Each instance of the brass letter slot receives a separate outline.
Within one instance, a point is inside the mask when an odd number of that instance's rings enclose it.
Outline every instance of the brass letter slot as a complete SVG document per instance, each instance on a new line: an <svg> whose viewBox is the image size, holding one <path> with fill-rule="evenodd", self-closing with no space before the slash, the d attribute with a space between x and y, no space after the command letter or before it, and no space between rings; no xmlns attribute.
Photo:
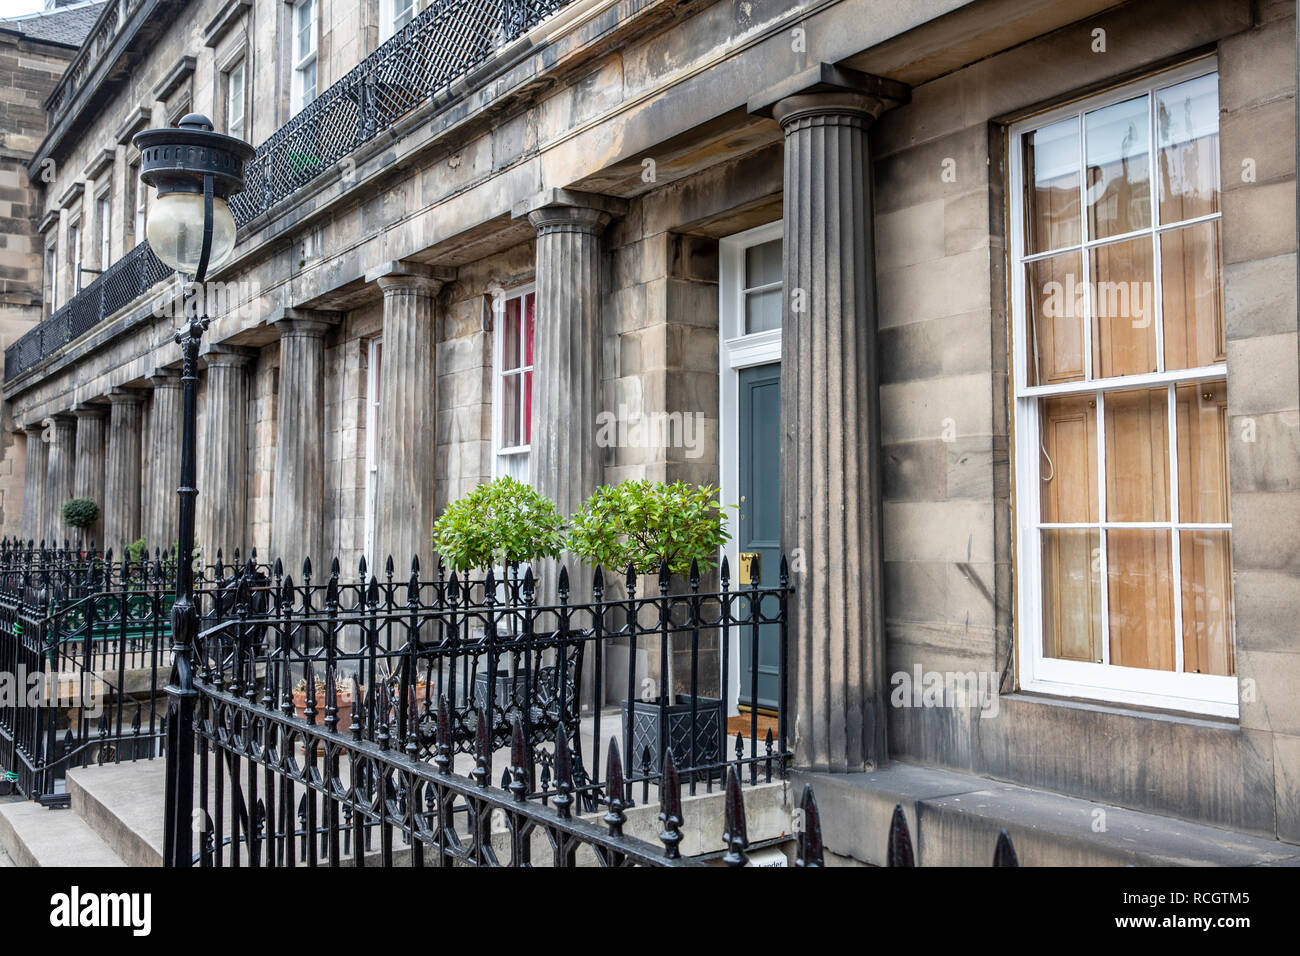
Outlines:
<svg viewBox="0 0 1300 956"><path fill-rule="evenodd" d="M761 581L761 561L759 552L740 552L739 557L739 584L744 585L755 585Z"/></svg>

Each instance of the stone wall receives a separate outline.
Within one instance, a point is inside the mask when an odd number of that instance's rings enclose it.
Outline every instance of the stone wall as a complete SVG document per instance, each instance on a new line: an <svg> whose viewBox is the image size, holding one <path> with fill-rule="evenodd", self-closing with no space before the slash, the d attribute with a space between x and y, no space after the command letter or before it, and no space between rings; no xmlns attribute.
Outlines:
<svg viewBox="0 0 1300 956"><path fill-rule="evenodd" d="M1295 839L1297 738L1293 688L1300 679L1300 649L1294 634L1297 587L1293 525L1300 514L1296 353L1294 178L1294 25L1288 4L1152 4L1109 11L914 88L911 104L883 115L874 133L885 518L884 547L888 671L986 672L1014 691L1012 471L1009 461L1008 332L1004 122L1083 90L1104 89L1151 65L1165 65L1208 49L1219 53L1225 286L1229 348L1230 410L1236 436L1245 417L1255 420L1259 440L1230 446L1238 653L1244 697L1240 723L1174 719L1106 705L1070 704L1007 692L996 719L958 708L892 708L889 747L897 758L937 764L1102 801ZM1091 51L1092 31L1101 27L1112 40L1109 54ZM1258 182L1239 182L1243 157L1257 158Z"/></svg>

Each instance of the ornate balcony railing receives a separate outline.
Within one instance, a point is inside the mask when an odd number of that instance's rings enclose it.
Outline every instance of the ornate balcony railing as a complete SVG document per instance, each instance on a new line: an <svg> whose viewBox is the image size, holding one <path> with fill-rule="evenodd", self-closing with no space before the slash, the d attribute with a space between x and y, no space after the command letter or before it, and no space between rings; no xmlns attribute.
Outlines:
<svg viewBox="0 0 1300 956"><path fill-rule="evenodd" d="M368 141L490 59L492 55L565 6L571 0L437 0L263 142L246 168L247 188L230 202L236 222L241 227L311 182L360 145ZM12 379L111 316L170 273L143 241L54 313L5 349L5 379Z"/></svg>

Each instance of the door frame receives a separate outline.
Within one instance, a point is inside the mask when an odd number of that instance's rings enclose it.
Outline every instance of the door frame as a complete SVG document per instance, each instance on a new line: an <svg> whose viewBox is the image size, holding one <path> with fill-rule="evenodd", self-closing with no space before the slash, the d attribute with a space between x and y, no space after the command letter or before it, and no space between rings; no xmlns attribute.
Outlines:
<svg viewBox="0 0 1300 956"><path fill-rule="evenodd" d="M781 329L751 334L743 333L743 282L745 249L783 236L783 221L777 220L719 240L719 435L720 497L724 504L739 504L739 371L745 368L781 362ZM739 713L737 703L740 689L739 630L732 635L727 674L723 675L727 685L728 717ZM739 548L734 533L721 550L719 558L726 556L730 564L733 588L737 580ZM735 521L734 512L729 511L729 521Z"/></svg>

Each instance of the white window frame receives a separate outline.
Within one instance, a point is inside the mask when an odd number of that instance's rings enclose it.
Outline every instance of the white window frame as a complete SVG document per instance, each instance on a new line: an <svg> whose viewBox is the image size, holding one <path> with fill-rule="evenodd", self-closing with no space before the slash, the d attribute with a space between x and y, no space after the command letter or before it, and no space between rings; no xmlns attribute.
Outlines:
<svg viewBox="0 0 1300 956"><path fill-rule="evenodd" d="M246 57L241 56L227 67L222 75L225 101L225 126L227 134L247 141L247 132L248 74ZM233 85L237 74L240 79L238 96L234 95Z"/></svg>
<svg viewBox="0 0 1300 956"><path fill-rule="evenodd" d="M367 384L365 414L366 439L365 450L364 552L371 573L378 575L381 559L377 552L376 540L378 504L380 411L382 396L382 336L375 336L367 341Z"/></svg>
<svg viewBox="0 0 1300 956"><path fill-rule="evenodd" d="M112 221L112 200L110 188L106 187L96 196L95 205L95 227L97 231L97 249L98 259L97 266L101 273L108 268L111 261Z"/></svg>
<svg viewBox="0 0 1300 956"><path fill-rule="evenodd" d="M145 240L146 236L148 193L148 187L139 178L141 166L141 160L138 155L128 166L128 175L134 180L134 200L133 221L134 227L133 240L137 244Z"/></svg>
<svg viewBox="0 0 1300 956"><path fill-rule="evenodd" d="M319 13L318 0L298 0L291 6L291 44L292 50L291 115L299 112L313 101L319 93L320 76L317 66ZM309 48L305 49L300 48L299 13L304 7L309 7L311 12L310 28L308 32ZM308 97L304 78L309 67L313 72L313 83Z"/></svg>
<svg viewBox="0 0 1300 956"><path fill-rule="evenodd" d="M492 465L494 478L507 474L518 474L518 470L512 471L502 466L505 457L522 458L523 482L532 483L531 443L511 446L503 445L504 415L502 378L506 374L503 370L503 339L506 303L517 298L521 301L521 321L523 316L522 301L527 295L536 293L535 281L494 293L492 300L493 316L492 399ZM516 369L511 370L511 374L517 374L522 380L525 372L533 372L536 383L535 365L521 365ZM534 359L536 356L536 302L534 298ZM520 346L521 350L520 361L524 360L524 346L521 327Z"/></svg>
<svg viewBox="0 0 1300 956"><path fill-rule="evenodd" d="M53 238L45 243L44 249L43 266L45 271L44 282L44 288L47 299L46 316L53 314L58 309L58 247L57 238Z"/></svg>
<svg viewBox="0 0 1300 956"><path fill-rule="evenodd" d="M1016 497L1017 638L1020 687L1026 691L1226 717L1238 717L1238 677L1183 672L1182 604L1178 530L1230 530L1231 523L1200 524L1178 521L1177 408L1174 398L1175 385L1227 378L1227 363L1187 370L1164 370L1160 243L1154 242L1152 274L1156 289L1153 308L1159 371L1055 385L1028 386L1027 309L1023 276L1026 262L1078 249L1086 286L1091 248L1165 230L1159 220L1158 140L1151 106L1148 150L1152 227L1032 255L1025 255L1022 135L1074 116L1125 101L1217 71L1217 59L1209 57L1022 120L1011 126L1007 137L1010 180L1011 279ZM1170 530L1176 672L1110 665L1106 531L1112 528ZM1161 385L1167 386L1170 491L1168 522L1112 522L1105 519L1105 393ZM1043 657L1041 535L1042 528L1099 528L1100 576L1103 660L1100 664ZM1043 524L1040 520L1039 398L1084 393L1095 393L1100 522ZM1086 135L1080 122L1080 216L1086 224ZM1092 374L1091 321L1083 321L1085 374ZM1176 222L1177 227L1221 219L1221 211L1210 215Z"/></svg>
<svg viewBox="0 0 1300 956"><path fill-rule="evenodd" d="M780 283L751 288L745 287L745 257L748 249L783 237L783 219L719 239L719 382L720 500L728 504L738 504L740 492L738 451L739 433L739 374L742 369L781 362L782 328L752 333L745 332L745 298L748 293L781 287ZM740 671L739 635L734 633L727 676L730 717L739 713ZM739 565L739 537L734 534L722 548L720 557L727 556L735 583Z"/></svg>
<svg viewBox="0 0 1300 956"><path fill-rule="evenodd" d="M84 238L82 234L82 218L79 214L69 222L68 231L68 239L71 274L71 296L77 295L81 290L81 271L83 264L83 252Z"/></svg>
<svg viewBox="0 0 1300 956"><path fill-rule="evenodd" d="M413 20L419 13L419 0L380 0L380 44L393 36ZM399 15L398 10L399 6L403 8L400 16L404 17L401 22L397 22Z"/></svg>

